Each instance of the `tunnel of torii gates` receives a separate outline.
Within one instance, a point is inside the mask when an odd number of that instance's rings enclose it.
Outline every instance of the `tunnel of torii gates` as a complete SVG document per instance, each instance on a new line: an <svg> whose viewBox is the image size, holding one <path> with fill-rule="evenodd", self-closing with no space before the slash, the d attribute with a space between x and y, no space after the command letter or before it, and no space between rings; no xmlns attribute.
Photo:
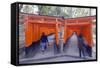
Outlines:
<svg viewBox="0 0 100 68"><path fill-rule="evenodd" d="M92 30L92 23L94 19L95 21L96 17L94 16L88 16L84 17L72 18L64 19L60 17L50 16L45 16L30 14L21 13L20 15L24 15L24 18L23 18L25 25L25 46L26 48L30 46L31 46L32 43L35 42L39 41L43 32L47 35L47 36L51 34L55 34L56 43L57 45L59 44L59 40L58 33L60 31L60 27L63 26L64 33L63 38L64 41L62 42L66 43L66 42L70 36L71 36L73 32L76 32L78 36L81 32L82 34L88 43L90 48L91 47L93 46Z"/></svg>

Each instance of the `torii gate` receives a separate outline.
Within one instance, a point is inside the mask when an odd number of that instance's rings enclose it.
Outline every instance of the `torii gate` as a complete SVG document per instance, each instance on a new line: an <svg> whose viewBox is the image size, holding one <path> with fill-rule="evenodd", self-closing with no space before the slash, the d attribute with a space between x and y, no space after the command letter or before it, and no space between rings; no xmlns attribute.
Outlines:
<svg viewBox="0 0 100 68"><path fill-rule="evenodd" d="M94 21L96 17L94 16L86 16L88 17L84 17L74 18L66 19L65 22L66 22L64 26L65 26L64 29L65 30L64 33L64 42L66 42L66 40L70 37L73 32L77 32L78 36L81 32L82 33L88 43L91 48L93 44L92 35L92 25L93 19Z"/></svg>
<svg viewBox="0 0 100 68"><path fill-rule="evenodd" d="M22 14L22 13L19 15L24 15L25 31L25 47L27 47L31 46L32 42L35 42L40 40L42 32L43 32L47 35L52 34L50 33L55 33L56 37L55 35L56 39L56 44L58 45L59 40L58 35L59 30L59 26L64 26L64 33L63 40L64 38L64 42L65 44L67 40L71 35L74 31L77 32L78 36L81 32L83 34L88 43L91 48L92 46L93 41L92 38L92 29L91 31L92 27L92 20L95 20L96 17L95 16L91 16L83 17L75 18L63 19L59 17L51 16L43 16L31 14Z"/></svg>

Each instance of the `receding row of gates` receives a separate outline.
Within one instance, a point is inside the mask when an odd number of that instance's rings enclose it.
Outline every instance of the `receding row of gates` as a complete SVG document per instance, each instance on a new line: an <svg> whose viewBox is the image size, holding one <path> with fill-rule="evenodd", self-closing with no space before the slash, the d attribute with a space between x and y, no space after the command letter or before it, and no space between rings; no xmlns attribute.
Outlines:
<svg viewBox="0 0 100 68"><path fill-rule="evenodd" d="M58 34L62 29L63 31L63 38L62 36L64 43L66 43L67 39L71 36L73 32L76 32L78 36L81 32L87 41L90 47L92 47L93 42L92 35L92 21L95 20L95 16L82 17L78 18L74 18L64 19L60 17L48 16L32 15L26 14L22 14L20 15L24 15L25 31L25 47L27 47L31 46L32 43L40 40L41 36L43 32L47 35L49 35L53 33L55 34L56 42L57 45L59 42L59 38Z"/></svg>

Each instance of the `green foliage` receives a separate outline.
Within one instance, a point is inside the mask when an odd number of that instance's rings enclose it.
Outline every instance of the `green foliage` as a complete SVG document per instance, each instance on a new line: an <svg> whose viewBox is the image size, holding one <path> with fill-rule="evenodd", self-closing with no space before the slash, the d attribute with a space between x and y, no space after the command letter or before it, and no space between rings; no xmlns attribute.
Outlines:
<svg viewBox="0 0 100 68"><path fill-rule="evenodd" d="M39 14L42 15L57 16L62 16L68 18L69 16L67 12L62 11L62 9L63 7L50 6L40 6L39 4L38 8L39 10Z"/></svg>
<svg viewBox="0 0 100 68"><path fill-rule="evenodd" d="M24 8L23 5L19 5L19 8L20 10L23 9L23 12L28 13L34 13L34 6L37 6L38 12L39 15L43 15L54 16L62 16L66 18L68 18L79 17L88 16L92 13L89 11L92 11L88 8L79 8L69 7L65 7L51 6L45 6L41 5L43 6L39 5L33 5L33 9L32 7L29 6L31 5L24 5Z"/></svg>
<svg viewBox="0 0 100 68"><path fill-rule="evenodd" d="M49 6L38 6L40 16L41 15L48 15L51 9L51 7Z"/></svg>

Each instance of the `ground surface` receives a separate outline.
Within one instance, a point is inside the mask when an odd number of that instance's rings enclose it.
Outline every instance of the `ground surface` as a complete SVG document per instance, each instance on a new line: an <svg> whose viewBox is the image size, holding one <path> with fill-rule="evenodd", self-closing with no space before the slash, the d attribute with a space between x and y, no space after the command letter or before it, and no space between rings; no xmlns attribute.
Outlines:
<svg viewBox="0 0 100 68"><path fill-rule="evenodd" d="M22 52L20 56L19 63L21 64L25 63L23 64L32 63L47 62L51 62L66 61L73 61L84 60L95 59L95 53L93 50L93 57L80 58L79 56L79 52L77 44L77 39L76 35L73 35L68 42L68 44L66 44L65 51L66 52L59 53L55 52L55 49L52 43L51 45L47 47L46 51L43 53L41 51L38 43L33 44L29 49L29 52L28 57L25 57L25 51ZM52 35L48 37L50 43L51 40L52 42L54 38L54 35ZM95 46L92 48L95 49ZM25 50L24 48L23 50Z"/></svg>

